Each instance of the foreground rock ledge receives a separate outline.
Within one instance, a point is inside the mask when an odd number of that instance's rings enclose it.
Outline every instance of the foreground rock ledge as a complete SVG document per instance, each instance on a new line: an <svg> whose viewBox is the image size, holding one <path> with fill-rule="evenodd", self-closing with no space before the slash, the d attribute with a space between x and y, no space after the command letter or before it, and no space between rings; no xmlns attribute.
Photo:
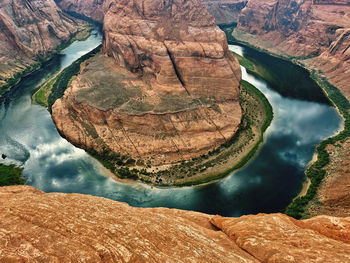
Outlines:
<svg viewBox="0 0 350 263"><path fill-rule="evenodd" d="M45 193L29 186L0 187L0 262L350 262L350 218L338 218L322 216L302 221L298 221L281 214L246 216L238 218L226 218L188 211L162 208L135 208L122 203L103 198L79 194Z"/></svg>

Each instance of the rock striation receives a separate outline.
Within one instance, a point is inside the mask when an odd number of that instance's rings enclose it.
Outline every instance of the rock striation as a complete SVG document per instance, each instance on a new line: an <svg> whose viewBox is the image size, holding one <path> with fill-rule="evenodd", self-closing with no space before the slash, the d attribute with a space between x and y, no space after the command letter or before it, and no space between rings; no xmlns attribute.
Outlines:
<svg viewBox="0 0 350 263"><path fill-rule="evenodd" d="M302 221L298 221L281 214L264 214L245 216L238 218L226 218L194 212L163 208L135 208L122 203L103 198L79 194L45 193L29 186L0 187L0 262L201 262L308 262L350 262L350 218L339 218L323 216Z"/></svg>
<svg viewBox="0 0 350 263"><path fill-rule="evenodd" d="M228 141L236 132L241 120L241 110L238 99L241 76L239 63L229 51L225 35L216 25L213 18L199 0L184 0L154 1L142 0L128 1L114 1L104 16L104 27L103 56L99 55L86 62L80 73L72 82L62 99L57 100L52 109L53 118L59 131L71 141L82 148L125 155L154 164L163 164L197 157Z"/></svg>
<svg viewBox="0 0 350 263"><path fill-rule="evenodd" d="M68 41L78 30L78 23L73 18L66 15L58 8L53 0L44 1L40 0L31 1L25 0L4 0L0 2L0 44L1 48L0 53L0 88L8 83L9 79L14 78L28 68L33 66L39 59L47 56L55 50L60 44Z"/></svg>
<svg viewBox="0 0 350 263"><path fill-rule="evenodd" d="M332 84L342 91L346 98L350 101L350 5L348 1L338 1L334 0L316 1L309 0L301 1L275 0L250 0L241 13L238 26L234 33L236 38L279 55L292 59L318 75L322 78L326 78ZM349 139L336 143L342 147L329 146L327 150L330 155L330 164L326 166L327 175L321 185L317 195L317 201L312 201L308 208L308 212L312 215L327 214L331 215L350 216L350 197L349 193L350 181L350 173L348 164L350 159L350 148Z"/></svg>
<svg viewBox="0 0 350 263"><path fill-rule="evenodd" d="M209 12L215 19L217 24L224 25L230 25L238 23L240 13L245 6L247 4L248 0L201 0L207 7Z"/></svg>
<svg viewBox="0 0 350 263"><path fill-rule="evenodd" d="M350 88L349 81L350 51L349 47L350 43L350 4L340 5L338 1L317 1L307 0L303 1L271 0L262 1L256 0L250 0L246 6L242 11L239 20L238 30L249 34L247 36L236 34L237 37L275 53L289 57L295 57L301 59L301 62L311 69L321 70L331 83L340 89L350 100Z"/></svg>
<svg viewBox="0 0 350 263"><path fill-rule="evenodd" d="M66 11L81 14L96 21L103 22L103 19L105 14L114 1L115 0L55 0L59 7Z"/></svg>

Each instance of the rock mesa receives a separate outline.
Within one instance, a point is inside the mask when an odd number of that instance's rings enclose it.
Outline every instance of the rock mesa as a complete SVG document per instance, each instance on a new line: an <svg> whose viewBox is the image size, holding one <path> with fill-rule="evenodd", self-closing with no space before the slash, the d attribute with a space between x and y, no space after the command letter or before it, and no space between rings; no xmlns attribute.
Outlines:
<svg viewBox="0 0 350 263"><path fill-rule="evenodd" d="M237 131L241 118L241 111L238 99L241 74L238 62L229 51L225 35L216 25L213 18L199 0L182 0L156 1L152 0L126 1L113 1L104 17L104 28L103 55L98 55L85 63L80 73L72 82L62 99L57 100L53 107L53 118L60 132L75 144L86 149L91 147L99 152L111 152L129 156L135 159L141 159L153 164L159 164L188 159L204 154L229 140Z"/></svg>

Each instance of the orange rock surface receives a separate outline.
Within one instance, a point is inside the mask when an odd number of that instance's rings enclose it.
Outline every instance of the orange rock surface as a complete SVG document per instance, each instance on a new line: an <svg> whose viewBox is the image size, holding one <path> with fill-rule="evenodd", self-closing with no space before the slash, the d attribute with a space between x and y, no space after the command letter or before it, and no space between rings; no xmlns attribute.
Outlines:
<svg viewBox="0 0 350 263"><path fill-rule="evenodd" d="M321 70L331 83L338 87L350 100L350 51L349 47L350 43L350 4L344 5L339 5L337 1L328 1L324 4L316 4L317 1L308 0L296 2L285 0L250 0L240 15L238 29L249 34L245 40L272 52L286 56L299 57L301 62L305 64L309 69L314 69Z"/></svg>
<svg viewBox="0 0 350 263"><path fill-rule="evenodd" d="M78 30L78 24L73 18L65 14L58 8L53 0L42 1L40 0L31 1L23 0L2 0L0 3L0 47L0 87L6 84L8 79L13 78L16 73L21 73L25 68L34 65L39 59L39 57L45 57L55 50L58 45L69 40Z"/></svg>
<svg viewBox="0 0 350 263"><path fill-rule="evenodd" d="M63 10L80 14L84 15L88 17L97 21L103 22L103 19L105 14L108 10L110 6L110 4L115 0L56 0L57 3Z"/></svg>
<svg viewBox="0 0 350 263"><path fill-rule="evenodd" d="M303 221L298 221L281 214L243 216L239 218L225 218L195 212L161 208L134 208L122 203L103 198L77 194L45 193L28 186L0 187L0 262L173 262L308 262L343 262L350 262L350 218L339 218L323 216Z"/></svg>
<svg viewBox="0 0 350 263"><path fill-rule="evenodd" d="M217 24L230 24L237 23L241 11L245 6L247 4L248 0L201 0L207 7L209 12L215 19Z"/></svg>

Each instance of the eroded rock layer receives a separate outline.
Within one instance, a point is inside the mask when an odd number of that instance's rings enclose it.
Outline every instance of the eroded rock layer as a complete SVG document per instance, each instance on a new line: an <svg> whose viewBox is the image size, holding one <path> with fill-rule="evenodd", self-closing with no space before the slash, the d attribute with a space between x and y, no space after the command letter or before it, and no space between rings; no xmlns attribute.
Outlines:
<svg viewBox="0 0 350 263"><path fill-rule="evenodd" d="M126 68L133 72L141 72L144 80L149 83L156 92L163 94L169 93L174 94L213 97L225 100L238 98L238 88L240 81L240 72L239 65L228 50L225 34L215 25L215 21L199 0L186 1L182 0L171 0L167 1L155 0L137 0L133 1L119 0L109 9L104 19L104 37L103 50L105 54L115 59L116 64Z"/></svg>
<svg viewBox="0 0 350 263"><path fill-rule="evenodd" d="M296 57L300 59L308 68L313 69L321 70L331 83L343 91L347 98L350 99L350 15L350 4L341 5L336 1L318 1L306 0L300 1L278 0L250 0L242 12L239 21L238 30L248 33L246 36L238 34L236 36L253 44L264 48L281 55Z"/></svg>
<svg viewBox="0 0 350 263"><path fill-rule="evenodd" d="M86 149L94 149L100 152L110 151L157 164L183 160L202 155L228 141L237 131L241 118L241 110L238 99L241 74L238 62L228 50L225 34L216 26L213 18L199 0L183 1L136 1L114 1L104 18L104 30L103 55L99 55L86 62L78 76L72 81L63 98L56 101L52 109L53 118L60 132L75 144Z"/></svg>
<svg viewBox="0 0 350 263"><path fill-rule="evenodd" d="M0 187L0 262L173 262L296 262L300 263L321 262L350 262L350 218L339 218L323 216L303 221L298 221L281 214L243 216L239 218L224 218L195 212L161 208L134 208L122 203L103 198L77 194L52 193L47 194L29 186Z"/></svg>
<svg viewBox="0 0 350 263"><path fill-rule="evenodd" d="M108 10L110 6L114 1L115 0L55 0L60 7L64 10L75 13L85 15L85 16L97 21L102 22L105 14Z"/></svg>
<svg viewBox="0 0 350 263"><path fill-rule="evenodd" d="M0 2L0 47L0 87L6 84L8 79L14 78L16 73L20 73L28 67L33 65L39 59L48 56L51 52L55 50L58 45L69 40L78 30L78 24L70 17L66 15L58 8L53 0L42 1L42 0L29 1L25 0L4 0Z"/></svg>
<svg viewBox="0 0 350 263"><path fill-rule="evenodd" d="M247 4L248 0L201 0L207 7L209 12L215 19L217 24L226 25L228 25L238 23L238 21L240 13L245 6Z"/></svg>

